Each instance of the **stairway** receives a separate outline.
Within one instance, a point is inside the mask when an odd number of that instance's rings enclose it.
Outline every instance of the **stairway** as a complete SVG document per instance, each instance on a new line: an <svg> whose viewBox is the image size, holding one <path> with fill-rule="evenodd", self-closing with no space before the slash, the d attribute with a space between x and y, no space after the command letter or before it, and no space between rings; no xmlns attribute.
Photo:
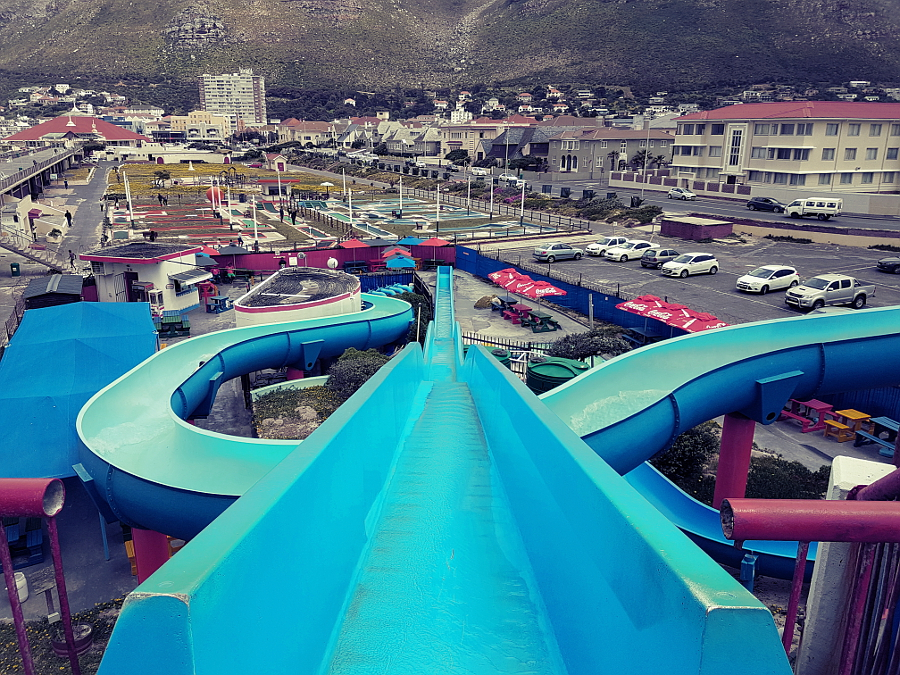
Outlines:
<svg viewBox="0 0 900 675"><path fill-rule="evenodd" d="M0 234L0 247L15 253L33 262L43 265L56 272L63 273L69 268L68 259L64 262L60 260L57 249L46 248L42 249L31 248L32 242L21 235L4 232Z"/></svg>

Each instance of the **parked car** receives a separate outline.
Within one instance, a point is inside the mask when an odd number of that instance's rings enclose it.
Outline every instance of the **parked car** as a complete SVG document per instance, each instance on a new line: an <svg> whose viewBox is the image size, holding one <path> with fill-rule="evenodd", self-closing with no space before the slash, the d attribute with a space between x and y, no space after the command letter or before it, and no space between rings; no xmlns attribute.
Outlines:
<svg viewBox="0 0 900 675"><path fill-rule="evenodd" d="M900 274L900 257L889 257L878 260L877 269L889 273Z"/></svg>
<svg viewBox="0 0 900 675"><path fill-rule="evenodd" d="M501 173L498 177L500 181L504 181L513 182L520 184L525 181L514 174L506 173Z"/></svg>
<svg viewBox="0 0 900 675"><path fill-rule="evenodd" d="M816 216L819 220L826 221L830 218L839 216L842 211L842 199L831 197L813 197L807 198L796 199L785 207L786 214L792 218L804 218L808 216Z"/></svg>
<svg viewBox="0 0 900 675"><path fill-rule="evenodd" d="M800 282L799 276L795 268L789 266L767 265L758 268L738 278L736 282L736 290L765 294L771 290L778 290L797 286Z"/></svg>
<svg viewBox="0 0 900 675"><path fill-rule="evenodd" d="M642 240L629 240L624 243L614 247L608 248L604 254L607 259L623 262L642 256L644 250L652 246L652 243Z"/></svg>
<svg viewBox="0 0 900 675"><path fill-rule="evenodd" d="M475 176L486 176L490 175L490 171L486 168L482 167L473 167L470 169L470 173Z"/></svg>
<svg viewBox="0 0 900 675"><path fill-rule="evenodd" d="M868 297L875 296L875 284L864 284L853 277L840 274L823 274L812 278L795 288L789 289L785 296L785 304L802 309L818 309L827 305L852 305L856 310L865 306Z"/></svg>
<svg viewBox="0 0 900 675"><path fill-rule="evenodd" d="M696 194L686 188L675 187L668 192L667 197L671 199L692 200L696 200L697 197Z"/></svg>
<svg viewBox="0 0 900 675"><path fill-rule="evenodd" d="M664 264L661 269L663 275L684 278L693 274L708 273L713 275L717 273L719 266L718 262L714 255L700 252L684 253L671 261Z"/></svg>
<svg viewBox="0 0 900 675"><path fill-rule="evenodd" d="M545 261L551 263L557 260L571 259L578 260L583 256L583 249L576 248L564 243L547 243L535 248L533 252L533 257L540 261Z"/></svg>
<svg viewBox="0 0 900 675"><path fill-rule="evenodd" d="M609 248L623 244L627 241L627 237L604 237L596 242L588 245L585 250L586 254L592 256L603 256L608 248Z"/></svg>
<svg viewBox="0 0 900 675"><path fill-rule="evenodd" d="M785 209L785 205L775 199L767 197L752 197L746 204L747 208L752 211L762 210L763 211L771 211L777 213L783 213Z"/></svg>
<svg viewBox="0 0 900 675"><path fill-rule="evenodd" d="M659 269L667 262L676 258L679 254L676 250L668 248L657 248L653 248L645 249L642 255L640 262L643 267Z"/></svg>

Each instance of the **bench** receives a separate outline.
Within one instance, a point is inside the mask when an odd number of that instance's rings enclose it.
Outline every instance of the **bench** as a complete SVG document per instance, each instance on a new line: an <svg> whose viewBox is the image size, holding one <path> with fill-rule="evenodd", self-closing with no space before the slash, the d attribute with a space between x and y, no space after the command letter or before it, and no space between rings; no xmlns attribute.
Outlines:
<svg viewBox="0 0 900 675"><path fill-rule="evenodd" d="M850 428L850 427L834 420L824 420L825 427L823 437L833 436L838 442L844 442L854 438L854 433Z"/></svg>
<svg viewBox="0 0 900 675"><path fill-rule="evenodd" d="M856 447L870 443L875 443L881 446L879 449L879 454L886 457L894 457L894 443L880 438L861 430L855 431L855 438L854 447Z"/></svg>
<svg viewBox="0 0 900 675"><path fill-rule="evenodd" d="M523 321L519 314L514 311L510 310L505 310L501 313L503 318L510 321L514 324L519 324Z"/></svg>
<svg viewBox="0 0 900 675"><path fill-rule="evenodd" d="M817 423L816 421L797 414L787 410L782 410L779 417L779 420L786 418L793 419L801 422L801 431L806 432L810 430L810 427Z"/></svg>

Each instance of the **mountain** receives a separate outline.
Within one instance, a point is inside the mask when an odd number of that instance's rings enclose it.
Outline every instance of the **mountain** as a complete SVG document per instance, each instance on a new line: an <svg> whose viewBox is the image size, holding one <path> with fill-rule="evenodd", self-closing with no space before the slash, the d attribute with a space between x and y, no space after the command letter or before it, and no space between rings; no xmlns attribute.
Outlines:
<svg viewBox="0 0 900 675"><path fill-rule="evenodd" d="M853 79L900 82L900 4L895 0L202 0L139 2L132 0L0 0L0 69L19 75L33 75L74 84L77 78L108 81L183 82L199 74L229 72L245 66L265 75L269 84L304 86L334 85L375 89L405 86L424 88L531 82L619 83L647 89L695 89L717 85L773 81L836 83Z"/></svg>

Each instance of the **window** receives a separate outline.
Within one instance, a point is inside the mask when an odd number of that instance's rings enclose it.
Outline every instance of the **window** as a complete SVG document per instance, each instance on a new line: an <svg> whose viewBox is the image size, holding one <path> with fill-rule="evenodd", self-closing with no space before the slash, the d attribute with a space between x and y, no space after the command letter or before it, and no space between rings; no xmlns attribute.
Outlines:
<svg viewBox="0 0 900 675"><path fill-rule="evenodd" d="M848 136L859 136L860 134L861 124L857 123L850 123L848 126Z"/></svg>
<svg viewBox="0 0 900 675"><path fill-rule="evenodd" d="M882 175L882 183L894 183L895 179L895 172L884 172Z"/></svg>
<svg viewBox="0 0 900 675"><path fill-rule="evenodd" d="M866 148L866 153L865 160L877 160L878 148Z"/></svg>
<svg viewBox="0 0 900 675"><path fill-rule="evenodd" d="M894 160L898 159L898 148L887 148L886 159L890 160Z"/></svg>
<svg viewBox="0 0 900 675"><path fill-rule="evenodd" d="M763 182L763 172L759 171L755 171L751 170L748 175L748 179L753 182Z"/></svg>
<svg viewBox="0 0 900 675"><path fill-rule="evenodd" d="M861 183L865 184L869 184L873 183L873 179L874 175L873 172L863 172L861 175Z"/></svg>
<svg viewBox="0 0 900 675"><path fill-rule="evenodd" d="M770 124L766 123L755 123L754 126L754 135L770 135Z"/></svg>
<svg viewBox="0 0 900 675"><path fill-rule="evenodd" d="M694 135L694 124L683 124L679 132L682 135Z"/></svg>
<svg viewBox="0 0 900 675"><path fill-rule="evenodd" d="M737 166L740 162L741 149L742 143L742 129L733 129L731 135L728 164L732 166Z"/></svg>
<svg viewBox="0 0 900 675"><path fill-rule="evenodd" d="M777 154L777 149L775 148L767 148L766 151L766 158L769 159L775 159Z"/></svg>
<svg viewBox="0 0 900 675"><path fill-rule="evenodd" d="M793 135L795 126L794 124L780 124L780 135Z"/></svg>
<svg viewBox="0 0 900 675"><path fill-rule="evenodd" d="M710 146L709 149L709 154L708 152L709 157L722 157L722 146Z"/></svg>
<svg viewBox="0 0 900 675"><path fill-rule="evenodd" d="M777 159L782 160L787 160L791 159L792 152L790 148L777 148Z"/></svg>
<svg viewBox="0 0 900 675"><path fill-rule="evenodd" d="M647 141L643 140L642 139L639 143L639 147L641 148L645 148L647 144Z"/></svg>
<svg viewBox="0 0 900 675"><path fill-rule="evenodd" d="M853 173L841 173L840 178L840 184L852 184L853 180Z"/></svg>
<svg viewBox="0 0 900 675"><path fill-rule="evenodd" d="M900 136L900 123L892 123L891 126L890 131L890 135L893 136Z"/></svg>
<svg viewBox="0 0 900 675"><path fill-rule="evenodd" d="M701 135L706 132L705 131L706 125L704 124L696 124L695 127L695 134L700 135Z"/></svg>
<svg viewBox="0 0 900 675"><path fill-rule="evenodd" d="M789 181L790 185L801 186L805 185L805 180L806 176L803 174L791 174Z"/></svg>
<svg viewBox="0 0 900 675"><path fill-rule="evenodd" d="M844 158L845 161L851 161L856 159L856 148L846 148Z"/></svg>
<svg viewBox="0 0 900 675"><path fill-rule="evenodd" d="M882 123L870 123L869 136L872 137L877 137L881 135L882 129Z"/></svg>
<svg viewBox="0 0 900 675"><path fill-rule="evenodd" d="M651 140L649 142L649 147L652 148L654 147L654 142L655 141Z"/></svg>
<svg viewBox="0 0 900 675"><path fill-rule="evenodd" d="M809 136L813 134L813 123L808 123L804 124L797 124L797 135L802 135Z"/></svg>
<svg viewBox="0 0 900 675"><path fill-rule="evenodd" d="M837 136L839 131L839 124L835 123L826 123L826 131L825 136ZM897 126L900 127L900 125Z"/></svg>
<svg viewBox="0 0 900 675"><path fill-rule="evenodd" d="M711 135L724 135L725 125L723 124L711 124Z"/></svg>
<svg viewBox="0 0 900 675"><path fill-rule="evenodd" d="M579 141L575 140L562 140L562 150L579 150Z"/></svg>
<svg viewBox="0 0 900 675"><path fill-rule="evenodd" d="M832 174L828 173L820 173L819 176L819 182L818 180L819 185L831 185Z"/></svg>
<svg viewBox="0 0 900 675"><path fill-rule="evenodd" d="M765 159L767 154L766 152L767 148L761 147L751 147L751 158L756 159Z"/></svg>
<svg viewBox="0 0 900 675"><path fill-rule="evenodd" d="M96 262L92 261L91 264L92 273L95 275L104 275L105 273L104 262Z"/></svg>
<svg viewBox="0 0 900 675"><path fill-rule="evenodd" d="M793 149L793 159L796 161L808 161L809 157L810 150L805 148L799 149Z"/></svg>
<svg viewBox="0 0 900 675"><path fill-rule="evenodd" d="M773 182L776 184L786 184L787 182L788 174L782 173L774 173L773 178Z"/></svg>
<svg viewBox="0 0 900 675"><path fill-rule="evenodd" d="M706 168L706 180L718 180L718 178L720 173L720 169L716 168Z"/></svg>
<svg viewBox="0 0 900 675"><path fill-rule="evenodd" d="M600 142L600 149L607 148L607 141L604 140Z"/></svg>
<svg viewBox="0 0 900 675"><path fill-rule="evenodd" d="M835 157L835 148L822 148L822 161L833 161Z"/></svg>

